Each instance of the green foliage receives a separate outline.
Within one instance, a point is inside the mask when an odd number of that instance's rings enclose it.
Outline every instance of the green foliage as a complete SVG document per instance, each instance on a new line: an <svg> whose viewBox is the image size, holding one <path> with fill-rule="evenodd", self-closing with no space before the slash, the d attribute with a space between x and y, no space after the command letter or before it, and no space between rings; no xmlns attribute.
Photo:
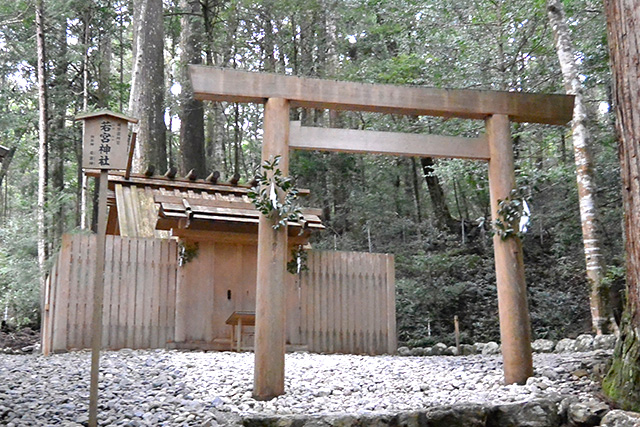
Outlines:
<svg viewBox="0 0 640 427"><path fill-rule="evenodd" d="M295 202L298 198L299 191L294 184L294 180L288 176L284 176L281 170L277 167L281 159L280 155L265 161L262 166L262 172L256 176L258 184L249 191L248 196L252 201L258 211L273 221L272 229L276 230L287 225L287 221L297 221L302 217L302 212L300 208Z"/></svg>
<svg viewBox="0 0 640 427"><path fill-rule="evenodd" d="M520 222L525 210L525 194L526 188L520 188L511 190L510 194L507 198L498 200L498 217L493 222L492 226L493 232L499 236L503 240L513 237L517 237L521 239L524 237L524 233L521 229Z"/></svg>
<svg viewBox="0 0 640 427"><path fill-rule="evenodd" d="M308 259L308 254L301 245L300 245L291 251L291 258L288 262L286 266L287 270L290 274L298 274L305 271L308 271L308 267L307 263Z"/></svg>
<svg viewBox="0 0 640 427"><path fill-rule="evenodd" d="M543 248L539 247L539 243L532 239L527 239L524 244L525 252L525 272L530 310L531 323L534 338L544 338L556 340L568 337L574 337L580 334L590 331L588 289L584 276L584 271L579 259L557 258ZM536 255L540 258L535 262L532 255L537 251L547 252Z"/></svg>
<svg viewBox="0 0 640 427"><path fill-rule="evenodd" d="M5 310L9 317L8 322L18 327L28 325L34 327L39 327L40 309L39 271L36 261L37 256L36 247L36 236L33 232L33 225L35 221L34 214L23 210L22 214L4 222L0 228L0 316L4 315Z"/></svg>
<svg viewBox="0 0 640 427"><path fill-rule="evenodd" d="M608 266L606 274L603 280L603 285L610 288L617 284L624 283L626 275L626 268L622 266L618 266L612 265L613 266Z"/></svg>
<svg viewBox="0 0 640 427"><path fill-rule="evenodd" d="M450 241L436 249L422 253L396 252L397 300L399 339L403 343L415 346L429 345L439 341L453 345L453 316L459 316L463 342L499 341L499 329L494 264L490 246L484 249L480 240L461 247L460 242ZM538 239L527 239L524 246L526 266L525 270L533 334L534 338L560 339L589 331L589 309L587 289L581 264L565 258L559 260L551 251L551 245L540 247ZM430 325L431 337L426 333Z"/></svg>
<svg viewBox="0 0 640 427"><path fill-rule="evenodd" d="M496 340L499 336L497 325L497 304L493 282L494 275L491 258L479 256L472 248L457 248L453 245L447 250L433 253L396 258L397 270L410 273L407 278L398 280L397 289L399 340L409 343L417 343L428 336L427 329L431 330L432 339L453 343L453 317L458 314L466 342Z"/></svg>
<svg viewBox="0 0 640 427"><path fill-rule="evenodd" d="M199 253L199 246L198 242L191 243L193 242L180 241L179 246L179 265L183 266L195 259Z"/></svg>

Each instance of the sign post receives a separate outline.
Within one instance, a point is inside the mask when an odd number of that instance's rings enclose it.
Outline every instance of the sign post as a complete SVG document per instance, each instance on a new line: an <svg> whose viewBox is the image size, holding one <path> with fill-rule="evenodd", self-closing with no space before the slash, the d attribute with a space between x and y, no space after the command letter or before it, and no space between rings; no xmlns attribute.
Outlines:
<svg viewBox="0 0 640 427"><path fill-rule="evenodd" d="M102 325L104 286L104 267L107 212L107 201L108 171L115 169L127 169L129 153L134 151L129 149L128 122L136 123L137 119L130 118L120 114L107 111L101 111L77 116L75 120L84 120L83 137L83 157L82 168L87 169L100 169L99 179L98 220L96 254L96 267L94 281L94 294L92 323L90 391L89 414L89 427L97 427L98 389L100 351L102 343Z"/></svg>

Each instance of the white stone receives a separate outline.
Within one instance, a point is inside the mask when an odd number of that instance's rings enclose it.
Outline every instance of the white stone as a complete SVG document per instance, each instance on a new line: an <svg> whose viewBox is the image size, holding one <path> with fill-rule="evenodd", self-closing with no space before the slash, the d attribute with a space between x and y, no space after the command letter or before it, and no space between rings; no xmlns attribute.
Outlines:
<svg viewBox="0 0 640 427"><path fill-rule="evenodd" d="M500 350L500 346L495 342L491 341L491 342L486 343L483 349L482 350L482 354L484 355L488 355L499 354Z"/></svg>
<svg viewBox="0 0 640 427"><path fill-rule="evenodd" d="M538 339L532 342L532 350L535 352L546 353L550 353L554 351L555 345L554 341L546 339Z"/></svg>
<svg viewBox="0 0 640 427"><path fill-rule="evenodd" d="M555 351L556 353L573 352L575 351L576 341L572 339L571 339L566 338L561 340L556 344Z"/></svg>
<svg viewBox="0 0 640 427"><path fill-rule="evenodd" d="M593 346L594 350L613 350L615 346L617 339L615 335L598 335L594 337Z"/></svg>
<svg viewBox="0 0 640 427"><path fill-rule="evenodd" d="M584 352L593 350L593 343L594 339L592 335L587 334L583 334L578 336L575 341L575 351Z"/></svg>

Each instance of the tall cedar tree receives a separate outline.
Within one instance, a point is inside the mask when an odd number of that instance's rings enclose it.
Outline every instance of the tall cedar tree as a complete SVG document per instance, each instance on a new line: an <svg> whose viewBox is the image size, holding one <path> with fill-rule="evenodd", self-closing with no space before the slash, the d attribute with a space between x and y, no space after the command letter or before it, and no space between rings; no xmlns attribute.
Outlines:
<svg viewBox="0 0 640 427"><path fill-rule="evenodd" d="M44 9L43 0L36 1L36 32L37 54L37 65L39 104L39 134L38 157L38 182L37 215L38 241L37 247L38 255L38 263L40 275L40 288L44 290L44 286L46 271L46 263L48 258L46 236L45 209L46 201L48 166L48 125L47 121L48 117L48 96L46 80L46 62Z"/></svg>
<svg viewBox="0 0 640 427"><path fill-rule="evenodd" d="M640 411L640 64L637 59L640 55L640 6L636 0L605 0L610 56L615 87L614 96L617 129L619 136L619 150L621 166L626 258L627 304L621 327L621 332L614 354L613 364L603 384L603 389L607 395L618 402L623 408L636 411Z"/></svg>
<svg viewBox="0 0 640 427"><path fill-rule="evenodd" d="M141 172L145 168L150 165L155 166L156 170L163 171L167 169L166 142L166 129L164 121L164 96L165 92L164 69L164 43L163 4L162 0L133 0L133 65L129 109L132 116L139 119L138 137L134 157L134 170Z"/></svg>
<svg viewBox="0 0 640 427"><path fill-rule="evenodd" d="M65 186L64 177L64 165L66 153L66 117L68 105L72 102L69 98L69 79L67 75L69 66L69 60L67 40L67 18L58 16L49 21L50 33L54 41L50 45L49 56L52 63L49 90L49 138L49 184L55 218L66 218L65 205L62 200L56 200L54 195L63 194ZM65 221L61 220L51 222L50 234L54 248L58 245L64 231Z"/></svg>
<svg viewBox="0 0 640 427"><path fill-rule="evenodd" d="M180 6L183 11L181 19L182 29L180 37L181 52L180 56L181 76L180 82L182 89L180 96L181 111L180 138L180 144L183 172L186 173L193 169L198 177L203 178L206 172L205 155L204 112L203 102L194 98L190 80L188 74L188 64L202 64L202 36L203 30L200 16L202 15L200 0L181 0Z"/></svg>

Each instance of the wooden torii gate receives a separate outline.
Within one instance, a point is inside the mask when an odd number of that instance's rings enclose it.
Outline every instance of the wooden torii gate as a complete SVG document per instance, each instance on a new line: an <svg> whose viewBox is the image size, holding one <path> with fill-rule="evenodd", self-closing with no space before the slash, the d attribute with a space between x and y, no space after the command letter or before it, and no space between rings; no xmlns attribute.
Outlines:
<svg viewBox="0 0 640 427"><path fill-rule="evenodd" d="M289 175L289 148L401 155L479 159L489 161L489 180L492 217L496 219L499 200L508 197L515 186L514 161L509 121L564 125L572 119L573 96L469 90L436 89L333 81L192 65L189 70L195 98L203 100L257 103L265 104L262 155L262 161L281 155L280 167L284 175ZM254 398L266 400L284 393L285 326L285 269L287 253L287 229L273 230L266 218L261 216L259 225L255 344ZM502 240L498 235L493 238L505 383L524 383L533 373L531 346L531 331L525 284L522 245L517 237ZM381 132L301 127L297 122L289 123L291 107L365 111L394 114L442 116L486 120L486 135L476 138L466 138Z"/></svg>

